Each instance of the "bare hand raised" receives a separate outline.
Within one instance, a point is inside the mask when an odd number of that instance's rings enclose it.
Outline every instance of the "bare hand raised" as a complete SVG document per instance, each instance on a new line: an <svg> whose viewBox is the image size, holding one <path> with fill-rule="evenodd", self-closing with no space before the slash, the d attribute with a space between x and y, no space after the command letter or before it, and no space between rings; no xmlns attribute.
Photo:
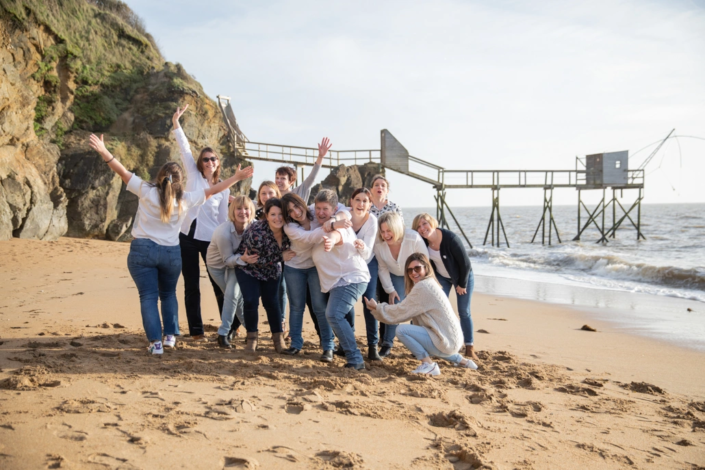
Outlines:
<svg viewBox="0 0 705 470"><path fill-rule="evenodd" d="M103 134L102 133L99 139L95 134L91 134L89 138L89 146L103 156L104 160L108 160L102 155L107 152L107 148L105 147Z"/></svg>
<svg viewBox="0 0 705 470"><path fill-rule="evenodd" d="M321 142L322 143L318 144L319 154L317 161L318 164L320 164L322 160L328 152L332 146L328 137L324 137Z"/></svg>
<svg viewBox="0 0 705 470"><path fill-rule="evenodd" d="M188 103L184 108L178 107L172 118L172 121L175 129L180 127L179 122L180 117L183 115L188 108Z"/></svg>
<svg viewBox="0 0 705 470"><path fill-rule="evenodd" d="M254 169L255 168L251 165L243 169L241 169L241 165L238 165L235 175L238 181L241 181L245 179L249 178L253 175Z"/></svg>

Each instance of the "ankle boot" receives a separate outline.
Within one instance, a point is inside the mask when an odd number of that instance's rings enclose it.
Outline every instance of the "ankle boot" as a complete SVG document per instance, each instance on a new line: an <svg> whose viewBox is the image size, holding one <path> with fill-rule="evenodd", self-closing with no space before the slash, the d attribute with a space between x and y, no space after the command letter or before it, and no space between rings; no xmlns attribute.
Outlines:
<svg viewBox="0 0 705 470"><path fill-rule="evenodd" d="M368 360L373 361L382 361L382 356L381 358L379 354L376 345L370 345L368 349Z"/></svg>
<svg viewBox="0 0 705 470"><path fill-rule="evenodd" d="M474 346L472 345L466 345L465 348L465 357L466 357L476 362L480 360L476 354L475 355Z"/></svg>
<svg viewBox="0 0 705 470"><path fill-rule="evenodd" d="M248 332L246 338L246 346L245 351L249 353L255 353L257 349L258 341L258 332Z"/></svg>
<svg viewBox="0 0 705 470"><path fill-rule="evenodd" d="M285 333L274 333L272 334L272 338L274 345L275 351L280 354L284 352L283 351L287 349L287 347L285 343L284 338Z"/></svg>
<svg viewBox="0 0 705 470"><path fill-rule="evenodd" d="M229 341L227 336L222 335L218 335L217 343L220 348L224 348L231 349L232 347L231 343Z"/></svg>

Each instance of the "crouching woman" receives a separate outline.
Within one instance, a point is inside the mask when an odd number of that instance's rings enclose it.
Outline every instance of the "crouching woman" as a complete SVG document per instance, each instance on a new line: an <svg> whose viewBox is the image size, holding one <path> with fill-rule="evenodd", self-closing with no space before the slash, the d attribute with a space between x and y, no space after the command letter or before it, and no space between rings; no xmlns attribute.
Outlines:
<svg viewBox="0 0 705 470"><path fill-rule="evenodd" d="M477 369L477 365L470 359L465 358L457 352L463 344L463 335L459 320L434 275L428 257L424 254L416 252L407 257L404 277L406 296L402 301L393 305L378 303L373 299L364 299L372 315L380 321L389 324L397 324L411 320L413 324L398 325L396 332L397 337L422 363L411 373L436 376L441 374L438 364L431 359L438 356L464 368Z"/></svg>

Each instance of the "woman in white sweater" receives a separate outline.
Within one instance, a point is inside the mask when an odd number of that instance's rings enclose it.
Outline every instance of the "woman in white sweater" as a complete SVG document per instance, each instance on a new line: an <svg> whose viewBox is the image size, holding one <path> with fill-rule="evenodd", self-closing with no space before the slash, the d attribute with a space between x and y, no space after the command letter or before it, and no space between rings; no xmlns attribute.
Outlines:
<svg viewBox="0 0 705 470"><path fill-rule="evenodd" d="M405 230L401 216L393 212L388 212L381 215L378 219L378 239L374 247L374 251L379 270L378 275L383 288L388 295L388 304L393 304L404 299L405 294L404 279L404 266L409 256L414 253L422 253L428 256L428 251L422 237L414 230ZM390 356L397 326L381 323L380 328L380 334L382 342L379 354L382 357Z"/></svg>
<svg viewBox="0 0 705 470"><path fill-rule="evenodd" d="M428 257L421 253L414 253L408 257L405 266L405 285L406 295L405 299L394 305L383 303L377 304L374 299L364 299L372 314L380 321L390 324L398 324L409 320L414 323L398 325L396 333L400 340L422 363L411 373L435 376L440 375L440 367L431 357L443 358L459 366L477 370L477 366L471 359L465 358L457 352L464 342L461 325L449 301L435 277Z"/></svg>

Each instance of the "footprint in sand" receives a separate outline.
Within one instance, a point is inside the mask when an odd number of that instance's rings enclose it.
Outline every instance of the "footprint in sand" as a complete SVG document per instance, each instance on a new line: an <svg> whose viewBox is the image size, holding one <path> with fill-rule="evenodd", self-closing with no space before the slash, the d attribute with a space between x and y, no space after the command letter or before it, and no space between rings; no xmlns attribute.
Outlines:
<svg viewBox="0 0 705 470"><path fill-rule="evenodd" d="M223 468L230 468L253 469L258 468L260 465L258 461L254 458L230 457L227 456L223 458Z"/></svg>

